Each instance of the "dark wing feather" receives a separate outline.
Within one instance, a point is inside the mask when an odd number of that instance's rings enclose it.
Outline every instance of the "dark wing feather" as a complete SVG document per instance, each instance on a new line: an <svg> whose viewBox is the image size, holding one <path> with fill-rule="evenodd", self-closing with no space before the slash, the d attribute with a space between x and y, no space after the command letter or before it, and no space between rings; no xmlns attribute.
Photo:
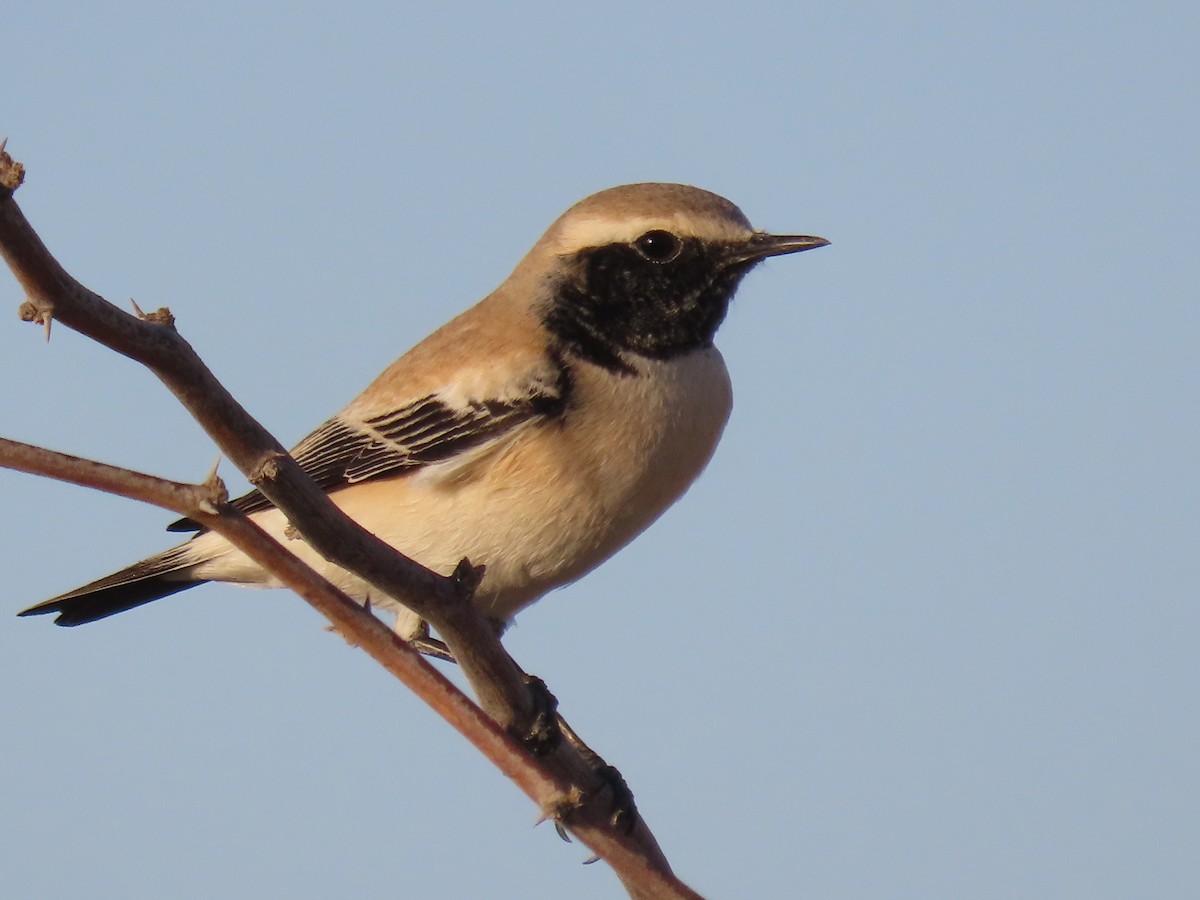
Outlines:
<svg viewBox="0 0 1200 900"><path fill-rule="evenodd" d="M565 409L569 390L569 369L557 366L551 377L534 376L517 396L500 400L471 401L464 406L453 406L431 394L394 411L355 424L336 417L326 422L292 449L291 455L308 475L326 492L377 478L393 476L451 459L497 439L526 421L558 417ZM257 488L232 502L244 514L268 509L273 505ZM196 531L200 526L186 518L170 525L168 531Z"/></svg>

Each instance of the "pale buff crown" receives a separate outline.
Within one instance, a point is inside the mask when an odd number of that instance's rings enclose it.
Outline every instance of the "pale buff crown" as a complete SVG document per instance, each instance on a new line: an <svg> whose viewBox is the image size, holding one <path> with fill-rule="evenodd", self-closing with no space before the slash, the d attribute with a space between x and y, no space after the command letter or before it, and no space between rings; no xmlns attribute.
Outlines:
<svg viewBox="0 0 1200 900"><path fill-rule="evenodd" d="M720 196L701 189L681 184L642 183L617 187L599 192L575 204L552 225L535 248L557 256L566 256L584 249L619 242L630 242L651 230L662 229L678 235L717 241L744 241L755 229L737 206Z"/></svg>

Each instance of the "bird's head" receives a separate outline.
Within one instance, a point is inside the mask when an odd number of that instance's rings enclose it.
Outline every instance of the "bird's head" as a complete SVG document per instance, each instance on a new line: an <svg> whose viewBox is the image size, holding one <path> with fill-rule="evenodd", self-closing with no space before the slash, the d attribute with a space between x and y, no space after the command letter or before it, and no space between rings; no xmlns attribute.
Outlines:
<svg viewBox="0 0 1200 900"><path fill-rule="evenodd" d="M742 277L762 259L827 245L824 238L799 235L774 235L755 230L742 212L728 200L707 191L679 184L644 183L617 187L593 195L574 205L552 225L527 258L546 276L543 308L538 311L547 328L573 353L612 370L628 370L627 354L655 359L669 359L710 345Z"/></svg>

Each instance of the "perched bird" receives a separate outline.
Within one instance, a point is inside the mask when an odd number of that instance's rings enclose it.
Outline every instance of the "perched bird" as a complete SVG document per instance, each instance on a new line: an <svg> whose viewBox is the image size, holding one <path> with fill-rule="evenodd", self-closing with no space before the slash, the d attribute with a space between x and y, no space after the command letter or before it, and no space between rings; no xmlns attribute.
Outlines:
<svg viewBox="0 0 1200 900"><path fill-rule="evenodd" d="M772 235L755 230L737 206L715 194L685 185L646 183L608 189L579 202L556 221L500 287L392 363L363 393L296 446L291 455L351 518L425 567L448 575L463 558L486 568L474 600L485 614L501 623L554 588L575 580L618 551L664 512L695 479L711 458L732 406L729 375L713 340L742 277L762 259L827 245L820 237ZM218 535L184 520L171 528L200 532L179 546L24 611L20 615L58 614L57 625L88 623L210 581L279 586L269 574ZM397 613L397 632L409 638L419 635L424 624L403 606L318 556L301 540L287 546L353 598ZM289 523L261 493L253 491L233 503L281 541Z"/></svg>

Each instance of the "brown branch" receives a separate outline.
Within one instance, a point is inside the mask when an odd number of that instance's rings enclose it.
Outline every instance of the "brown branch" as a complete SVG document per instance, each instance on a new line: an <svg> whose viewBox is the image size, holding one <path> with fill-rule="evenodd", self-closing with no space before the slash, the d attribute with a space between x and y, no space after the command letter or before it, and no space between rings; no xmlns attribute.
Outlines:
<svg viewBox="0 0 1200 900"><path fill-rule="evenodd" d="M205 482L199 485L176 482L15 441L0 437L0 467L19 471L98 490L151 504L188 516L216 515L219 507L227 501L227 491L214 470Z"/></svg>
<svg viewBox="0 0 1200 900"><path fill-rule="evenodd" d="M155 505L189 518L218 533L271 570L290 588L310 602L343 634L353 633L355 642L442 715L544 808L553 808L557 785L545 783L545 778L516 741L505 733L460 691L376 618L363 615L363 609L227 503L227 491L214 473L202 484L180 483L34 446L0 438L0 466L100 490ZM364 622L371 628L367 641L361 631Z"/></svg>
<svg viewBox="0 0 1200 900"><path fill-rule="evenodd" d="M168 311L137 317L122 312L71 277L48 251L11 196L24 172L0 146L0 251L27 294L20 315L49 329L53 319L148 367L170 389L213 439L224 454L283 511L305 540L325 558L365 579L427 620L453 651L488 717L371 614L332 587L249 521L214 500L215 484L183 485L10 442L0 443L0 462L12 467L118 493L171 508L220 533L312 604L346 639L358 645L421 696L523 789L541 808L611 866L633 898L673 898L698 896L674 877L653 836L639 816L630 835L613 826L608 795L594 770L569 741L560 742L536 761L511 737L530 735L538 713L523 672L502 647L493 628L470 602L473 577L442 577L409 560L346 517L303 472L280 444L230 396L177 331Z"/></svg>

